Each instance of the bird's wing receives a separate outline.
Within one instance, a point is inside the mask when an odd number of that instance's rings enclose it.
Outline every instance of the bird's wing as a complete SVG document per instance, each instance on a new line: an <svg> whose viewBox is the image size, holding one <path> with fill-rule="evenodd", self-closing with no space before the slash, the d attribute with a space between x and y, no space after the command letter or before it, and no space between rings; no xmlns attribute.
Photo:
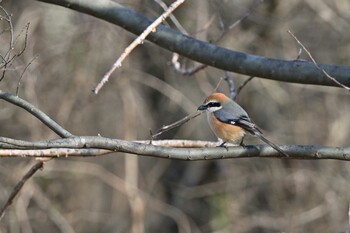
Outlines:
<svg viewBox="0 0 350 233"><path fill-rule="evenodd" d="M256 135L257 132L261 134L262 134L261 130L251 121L249 117L243 116L234 122L235 125L239 126L253 135Z"/></svg>
<svg viewBox="0 0 350 233"><path fill-rule="evenodd" d="M226 110L222 109L218 110L219 111L214 112L215 115L218 120L224 123L230 124L238 126L242 128L248 132L253 135L256 135L256 132L262 133L251 120L248 116L246 112L241 108L235 108L234 111L231 109L226 108Z"/></svg>

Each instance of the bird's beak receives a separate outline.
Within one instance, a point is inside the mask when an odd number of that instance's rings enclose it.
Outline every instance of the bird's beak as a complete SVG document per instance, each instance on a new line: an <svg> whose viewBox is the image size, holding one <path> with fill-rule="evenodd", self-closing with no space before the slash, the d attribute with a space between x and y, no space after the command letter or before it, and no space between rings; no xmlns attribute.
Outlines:
<svg viewBox="0 0 350 233"><path fill-rule="evenodd" d="M207 109L209 107L207 105L203 104L204 105L200 105L197 110L203 111Z"/></svg>

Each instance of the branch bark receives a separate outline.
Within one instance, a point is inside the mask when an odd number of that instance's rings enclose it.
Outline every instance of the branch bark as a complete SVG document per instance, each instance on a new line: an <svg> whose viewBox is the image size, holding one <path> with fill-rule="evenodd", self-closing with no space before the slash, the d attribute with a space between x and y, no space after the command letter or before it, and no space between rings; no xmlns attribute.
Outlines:
<svg viewBox="0 0 350 233"><path fill-rule="evenodd" d="M151 33L146 39L168 50L178 53L195 61L221 69L252 76L279 81L305 84L309 84L331 86L338 86L333 81L328 79L312 62L297 60L283 60L243 53L224 48L202 41L195 39L163 25L160 25L155 32ZM119 26L139 36L153 21L135 11L110 0L99 0L101 1L87 0L83 1L77 0L37 0L39 1L62 6L84 13L94 16ZM324 70L338 81L347 86L350 86L350 67L327 64L319 64L319 67Z"/></svg>

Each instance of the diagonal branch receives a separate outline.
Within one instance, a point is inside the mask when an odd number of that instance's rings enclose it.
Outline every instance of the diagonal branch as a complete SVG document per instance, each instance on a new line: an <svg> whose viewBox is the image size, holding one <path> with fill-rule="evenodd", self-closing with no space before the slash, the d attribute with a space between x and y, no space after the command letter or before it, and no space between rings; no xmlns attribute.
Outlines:
<svg viewBox="0 0 350 233"><path fill-rule="evenodd" d="M8 198L4 205L0 208L0 220L4 217L5 211L12 203L14 199L22 188L25 183L26 182L40 169L43 167L44 161L39 161L35 163L30 169L22 178L16 185L11 192L11 193Z"/></svg>
<svg viewBox="0 0 350 233"><path fill-rule="evenodd" d="M0 99L2 99L8 102L18 106L24 109L37 118L43 123L56 133L58 135L64 138L68 137L72 137L73 135L62 127L43 112L28 102L24 100L17 96L11 94L7 92L0 90Z"/></svg>
<svg viewBox="0 0 350 233"><path fill-rule="evenodd" d="M156 31L157 26L161 24L174 10L182 4L185 0L177 0L161 15L151 24L127 47L121 55L107 72L103 77L96 87L93 91L96 95L103 86L106 82L108 82L110 76L117 68L122 66L122 63L129 54L139 45L143 43L147 36L151 33Z"/></svg>
<svg viewBox="0 0 350 233"><path fill-rule="evenodd" d="M310 62L298 60L282 60L243 53L223 48L207 42L201 41L185 35L164 25L159 25L156 32L150 34L146 39L166 49L201 63L225 70L252 76L280 81L296 83L332 86L339 86L331 80L324 78L324 74ZM65 7L94 16L120 26L136 35L140 35L153 21L131 9L125 7L113 1L109 0L100 1L88 0L83 1L77 0L37 0L39 1L59 5ZM323 65L318 65L338 81L350 87L350 67L325 64Z"/></svg>
<svg viewBox="0 0 350 233"><path fill-rule="evenodd" d="M309 51L297 37L289 30L287 31L296 41L303 49L306 52L313 63L325 76L334 82L338 85L342 87L348 91L350 91L350 88L347 86L338 81L333 77L329 75L326 71L319 66L316 61L312 55Z"/></svg>

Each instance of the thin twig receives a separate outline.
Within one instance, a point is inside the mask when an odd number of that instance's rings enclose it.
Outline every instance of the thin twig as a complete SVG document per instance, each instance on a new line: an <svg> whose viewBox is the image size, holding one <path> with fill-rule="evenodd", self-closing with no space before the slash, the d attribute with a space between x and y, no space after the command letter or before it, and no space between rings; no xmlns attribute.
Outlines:
<svg viewBox="0 0 350 233"><path fill-rule="evenodd" d="M9 48L5 55L1 57L4 62L4 65L0 67L3 68L3 71L0 78L0 80L1 82L4 77L6 72L6 70L8 63L8 56L10 56L11 52L13 49L13 34L14 34L13 30L13 26L11 16L6 10L7 9L3 8L0 4L0 9L5 13L6 17L1 16L1 20L3 19L8 22L10 34Z"/></svg>
<svg viewBox="0 0 350 233"><path fill-rule="evenodd" d="M215 43L217 43L223 39L227 33L235 28L239 25L251 15L257 9L260 4L264 3L264 0L258 0L258 1L254 3L252 7L241 17L228 27L228 30L225 30L225 27L221 18L220 23L221 29L222 27L222 32L219 37L215 40Z"/></svg>
<svg viewBox="0 0 350 233"><path fill-rule="evenodd" d="M173 14L170 14L169 17L176 27L180 32L186 35L188 35L187 31L185 29ZM165 11L169 10L168 9L167 5L161 0L153 0Z"/></svg>
<svg viewBox="0 0 350 233"><path fill-rule="evenodd" d="M32 58L25 67L22 72L18 81L16 89L16 96L18 96L19 92L19 90L21 83L22 78L24 74L27 69L37 57L38 56L36 56Z"/></svg>
<svg viewBox="0 0 350 233"><path fill-rule="evenodd" d="M12 45L10 50L4 55L6 56L1 56L1 58L4 62L4 63L0 68L1 69L3 69L2 76L1 74L0 81L2 81L5 76L6 71L16 58L21 56L24 52L25 51L27 46L28 34L30 23L27 23L26 25L17 36L14 40L12 38L11 41ZM17 53L10 57L10 55L18 39L23 32L24 30L25 32L25 36L23 46L21 50ZM13 29L9 31L11 31L11 35L13 36ZM12 26L12 23L11 22L10 27Z"/></svg>
<svg viewBox="0 0 350 233"><path fill-rule="evenodd" d="M4 205L1 207L0 212L0 220L3 218L6 210L12 203L14 199L20 191L25 183L40 169L43 167L44 161L39 161L35 163L35 165L30 168L30 169L22 178L16 185L13 189Z"/></svg>
<svg viewBox="0 0 350 233"><path fill-rule="evenodd" d="M218 82L216 86L213 91L213 92L217 92L218 89L223 79L222 77L221 77Z"/></svg>
<svg viewBox="0 0 350 233"><path fill-rule="evenodd" d="M152 134L152 139L153 139L167 131L171 130L172 129L180 126L184 124L194 118L200 115L202 113L200 112L194 112L196 113L187 116L171 124L167 125L164 126L157 130L157 131L153 136Z"/></svg>
<svg viewBox="0 0 350 233"><path fill-rule="evenodd" d="M237 97L245 86L255 77L253 76L251 76L247 79L237 88L236 93L237 93L234 99L235 101Z"/></svg>
<svg viewBox="0 0 350 233"><path fill-rule="evenodd" d="M21 50L19 50L21 51L15 54L10 58L9 59L7 63L10 64L16 59L14 58L16 58L22 55L26 49L27 45L28 35L30 23L27 23L26 25L17 36L14 40L14 42L13 46L15 46L16 42L21 34L22 34L24 30L25 32L25 34L23 46ZM15 47L11 48L14 49L14 48Z"/></svg>
<svg viewBox="0 0 350 233"><path fill-rule="evenodd" d="M121 55L112 66L110 70L106 73L93 91L96 95L103 86L106 82L108 82L110 76L115 70L117 68L121 67L123 61L132 51L135 48L140 44L142 44L147 36L151 33L156 31L156 27L162 23L170 14L182 4L185 0L178 0L171 4L169 8L150 25L144 30L142 34L137 37L124 51Z"/></svg>
<svg viewBox="0 0 350 233"><path fill-rule="evenodd" d="M24 109L37 118L43 123L60 136L64 138L68 137L72 137L73 135L62 127L43 112L28 102L24 100L19 97L6 92L0 90L0 99L2 99L8 102L18 106Z"/></svg>
<svg viewBox="0 0 350 233"><path fill-rule="evenodd" d="M11 14L7 12L5 8L0 5L0 9L5 13L6 17L2 17L1 15L1 19L4 19L9 24L10 38L9 47L8 51L5 56L5 57L9 56L9 55L11 52L13 48L14 44L14 33L13 29L12 18Z"/></svg>
<svg viewBox="0 0 350 233"><path fill-rule="evenodd" d="M312 55L308 50L290 30L287 31L296 41L303 49L308 55L311 60L318 70L319 70L328 78L338 85L342 87L348 91L350 91L350 87L347 86L341 83L333 77L330 75L323 69L318 65L316 61L313 57Z"/></svg>

